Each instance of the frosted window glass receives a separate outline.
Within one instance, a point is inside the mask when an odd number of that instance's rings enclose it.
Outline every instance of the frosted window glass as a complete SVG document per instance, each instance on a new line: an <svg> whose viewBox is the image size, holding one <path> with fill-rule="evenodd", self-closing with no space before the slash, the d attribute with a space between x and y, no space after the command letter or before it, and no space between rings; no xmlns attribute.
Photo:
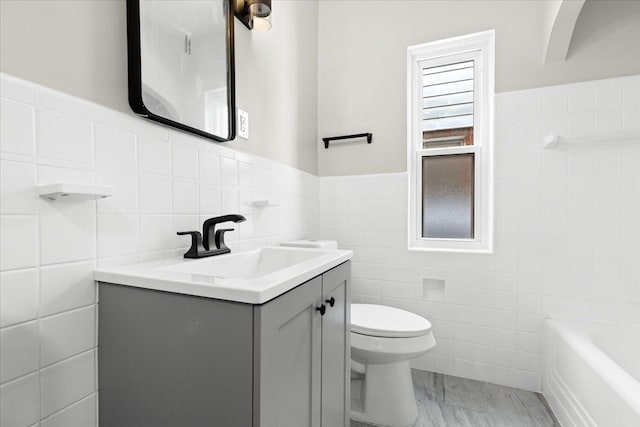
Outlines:
<svg viewBox="0 0 640 427"><path fill-rule="evenodd" d="M422 157L422 238L474 239L474 153L463 154Z"/></svg>

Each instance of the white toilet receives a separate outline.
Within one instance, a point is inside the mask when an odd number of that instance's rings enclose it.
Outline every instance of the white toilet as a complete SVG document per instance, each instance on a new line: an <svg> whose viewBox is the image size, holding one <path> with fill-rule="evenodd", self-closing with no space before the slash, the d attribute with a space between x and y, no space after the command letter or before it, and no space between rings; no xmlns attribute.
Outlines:
<svg viewBox="0 0 640 427"><path fill-rule="evenodd" d="M425 354L436 344L429 321L413 313L387 306L364 304L351 304L351 354L352 364L351 397L351 419L381 426L398 427L407 427L413 425L417 417L417 409L410 370L410 360Z"/></svg>

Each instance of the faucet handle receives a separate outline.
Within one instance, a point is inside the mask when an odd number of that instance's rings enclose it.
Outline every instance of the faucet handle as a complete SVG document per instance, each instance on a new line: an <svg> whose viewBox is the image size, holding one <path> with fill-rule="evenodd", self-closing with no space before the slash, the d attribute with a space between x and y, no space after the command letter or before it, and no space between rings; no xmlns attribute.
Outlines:
<svg viewBox="0 0 640 427"><path fill-rule="evenodd" d="M215 235L215 244L219 251L220 250L225 250L230 251L226 244L225 243L224 238L224 234L229 231L234 231L233 227L228 229L222 229L216 230Z"/></svg>
<svg viewBox="0 0 640 427"><path fill-rule="evenodd" d="M246 218L244 216L237 214L229 214L210 218L204 221L203 226L203 244L206 250L213 250L211 243L215 238L215 229L216 225L224 222L231 221L238 223L246 221Z"/></svg>
<svg viewBox="0 0 640 427"><path fill-rule="evenodd" d="M205 252L202 241L202 234L198 231L188 231L186 232L177 232L177 235L191 235L191 247L184 255L185 258L198 258L201 253Z"/></svg>

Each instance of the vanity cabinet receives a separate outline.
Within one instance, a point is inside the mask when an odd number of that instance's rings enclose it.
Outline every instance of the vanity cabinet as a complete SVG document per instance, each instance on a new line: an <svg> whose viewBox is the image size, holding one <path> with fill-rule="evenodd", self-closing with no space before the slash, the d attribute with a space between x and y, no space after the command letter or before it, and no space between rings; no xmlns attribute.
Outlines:
<svg viewBox="0 0 640 427"><path fill-rule="evenodd" d="M348 261L261 305L247 304L100 282L98 363L99 367L99 415L101 427L190 426L251 427L347 427L349 423L350 349L349 337L350 301L350 262Z"/></svg>

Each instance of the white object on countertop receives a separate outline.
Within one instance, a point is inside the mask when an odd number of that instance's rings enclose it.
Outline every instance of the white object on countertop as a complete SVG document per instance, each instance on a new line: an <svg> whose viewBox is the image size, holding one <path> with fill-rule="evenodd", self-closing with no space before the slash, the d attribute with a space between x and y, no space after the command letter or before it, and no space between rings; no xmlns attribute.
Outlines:
<svg viewBox="0 0 640 427"><path fill-rule="evenodd" d="M129 286L253 304L262 304L352 258L352 250L325 250L300 248L268 247L260 249L196 259L173 258L137 264L98 269L94 275L96 281L119 284Z"/></svg>
<svg viewBox="0 0 640 427"><path fill-rule="evenodd" d="M258 208L273 207L277 207L280 205L278 204L272 203L267 199L263 200L256 200L251 203L252 206Z"/></svg>
<svg viewBox="0 0 640 427"><path fill-rule="evenodd" d="M338 248L337 242L333 240L322 240L307 239L303 240L291 241L283 242L279 245L289 247L312 248L329 250L333 250Z"/></svg>
<svg viewBox="0 0 640 427"><path fill-rule="evenodd" d="M52 200L72 200L76 201L85 200L92 200L114 196L114 191L112 186L91 184L63 183L53 183L37 186L37 192L39 196Z"/></svg>

